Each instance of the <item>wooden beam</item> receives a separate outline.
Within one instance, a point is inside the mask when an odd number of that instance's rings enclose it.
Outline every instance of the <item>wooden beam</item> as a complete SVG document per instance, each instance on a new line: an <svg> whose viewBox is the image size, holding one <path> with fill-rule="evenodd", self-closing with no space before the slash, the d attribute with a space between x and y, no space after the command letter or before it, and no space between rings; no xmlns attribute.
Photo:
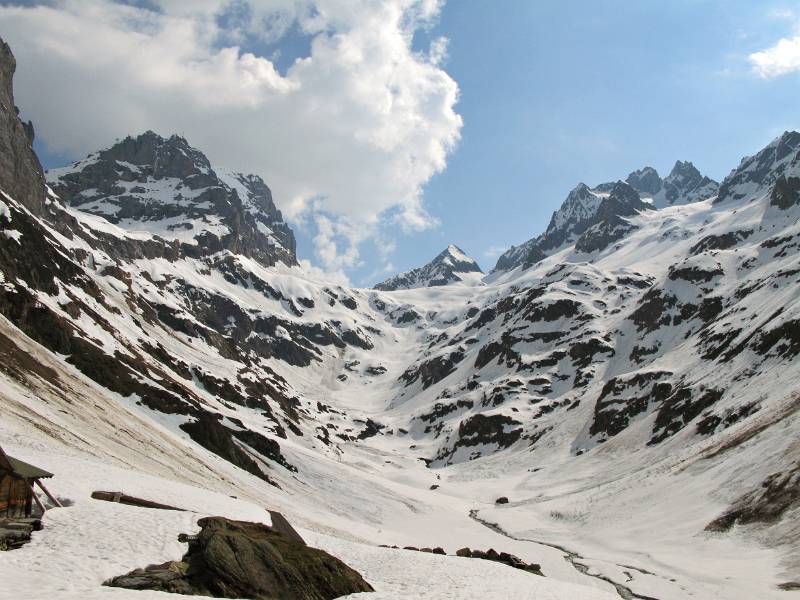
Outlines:
<svg viewBox="0 0 800 600"><path fill-rule="evenodd" d="M58 507L62 507L62 505L49 491L41 482L39 479L34 479L35 482L42 490L53 503Z"/></svg>
<svg viewBox="0 0 800 600"><path fill-rule="evenodd" d="M46 511L46 509L35 491L33 484L32 483L31 488L32 496L38 506L44 515Z"/></svg>

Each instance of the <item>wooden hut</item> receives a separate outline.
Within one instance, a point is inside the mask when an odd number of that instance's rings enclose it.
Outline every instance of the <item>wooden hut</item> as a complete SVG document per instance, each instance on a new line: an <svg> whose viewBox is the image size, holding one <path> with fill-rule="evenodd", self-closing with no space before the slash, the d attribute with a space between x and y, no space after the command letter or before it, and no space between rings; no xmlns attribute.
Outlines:
<svg viewBox="0 0 800 600"><path fill-rule="evenodd" d="M45 509L34 490L33 486L38 485L57 507L61 505L41 483L41 479L53 477L51 473L27 463L9 456L0 448L0 518L12 519L17 518L26 518L31 516L34 501L43 513Z"/></svg>

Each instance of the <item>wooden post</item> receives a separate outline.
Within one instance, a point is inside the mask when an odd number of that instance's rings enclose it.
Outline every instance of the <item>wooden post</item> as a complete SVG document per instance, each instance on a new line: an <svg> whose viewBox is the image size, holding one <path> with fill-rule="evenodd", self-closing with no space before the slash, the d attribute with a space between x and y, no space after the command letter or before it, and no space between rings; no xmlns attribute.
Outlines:
<svg viewBox="0 0 800 600"><path fill-rule="evenodd" d="M53 503L58 507L62 507L62 505L48 490L41 482L39 479L35 479L36 483Z"/></svg>
<svg viewBox="0 0 800 600"><path fill-rule="evenodd" d="M38 506L44 515L46 511L46 509L35 491L33 484L32 483L31 488L32 496Z"/></svg>

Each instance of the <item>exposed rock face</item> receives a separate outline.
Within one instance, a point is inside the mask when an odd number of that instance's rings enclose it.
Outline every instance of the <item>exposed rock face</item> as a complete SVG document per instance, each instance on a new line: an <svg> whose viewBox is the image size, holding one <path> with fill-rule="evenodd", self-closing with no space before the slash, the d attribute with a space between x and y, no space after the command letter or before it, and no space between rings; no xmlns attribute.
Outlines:
<svg viewBox="0 0 800 600"><path fill-rule="evenodd" d="M770 196L770 204L782 210L787 210L793 206L800 205L800 177L788 177L782 176L778 178L773 186Z"/></svg>
<svg viewBox="0 0 800 600"><path fill-rule="evenodd" d="M669 175L663 182L663 195L654 194L654 200L657 206L668 206L676 204L686 204L706 199L718 194L719 184L713 180L701 174L697 168L689 161L677 161Z"/></svg>
<svg viewBox="0 0 800 600"><path fill-rule="evenodd" d="M800 176L800 132L786 132L754 156L744 158L738 167L727 176L720 186L716 204L755 195L759 192L768 193L778 180ZM779 192L779 196L784 195Z"/></svg>
<svg viewBox="0 0 800 600"><path fill-rule="evenodd" d="M235 521L219 517L211 517L198 520L202 531L194 538L190 538L189 549L181 561L149 566L109 580L103 585L139 590L150 590L189 595L262 600L329 600L354 593L374 591L372 587L355 571L336 558L319 549L312 548L264 524Z"/></svg>
<svg viewBox="0 0 800 600"><path fill-rule="evenodd" d="M654 168L648 166L630 173L626 179L626 183L641 193L653 196L661 191L663 183L661 178L658 173Z"/></svg>
<svg viewBox="0 0 800 600"><path fill-rule="evenodd" d="M13 95L13 77L16 67L16 61L8 45L0 38L0 188L31 211L36 216L43 214L46 191L42 168L31 146L33 142L33 127L31 123L23 123L19 118Z"/></svg>
<svg viewBox="0 0 800 600"><path fill-rule="evenodd" d="M642 201L638 193L630 186L622 182L618 182L611 191L608 197L601 202L594 218L595 223L585 230L575 243L575 249L581 252L588 253L603 250L635 229L624 217L630 217L640 211L650 209L648 205Z"/></svg>
<svg viewBox="0 0 800 600"><path fill-rule="evenodd" d="M508 271L520 266L527 268L538 263L550 254L578 240L584 233L592 228L592 232L580 245L579 251L590 252L602 249L632 230L620 217L630 216L641 210L695 202L709 198L716 194L719 186L715 181L702 175L689 161L677 161L670 174L663 180L654 168L646 167L630 173L624 182L607 182L591 188L582 183L571 191L562 205L554 214L545 232L541 235L518 246L514 246L501 255L493 271Z"/></svg>
<svg viewBox="0 0 800 600"><path fill-rule="evenodd" d="M756 523L773 523L780 519L782 515L794 507L800 505L800 462L786 472L770 474L762 483L761 487L746 493L736 500L729 510L706 526L707 531L726 531L730 529L737 523L741 524Z"/></svg>
<svg viewBox="0 0 800 600"><path fill-rule="evenodd" d="M549 252L554 250L575 239L587 229L597 222L596 217L599 208L603 200L602 195L595 193L586 184L580 183L568 195L561 207L553 215L545 233L524 243L519 246L513 247L500 256L494 270L510 270L519 266L527 268L543 260Z"/></svg>
<svg viewBox="0 0 800 600"><path fill-rule="evenodd" d="M451 244L431 261L422 267L394 276L376 285L373 289L387 291L425 287L443 286L456 282L469 281L474 282L480 279L482 272L476 261L465 254L460 248Z"/></svg>
<svg viewBox="0 0 800 600"><path fill-rule="evenodd" d="M652 206L642 201L636 190L629 184L620 181L604 187L604 191L593 190L582 183L572 190L563 204L553 215L547 229L543 234L507 251L499 258L494 270L499 271L510 270L519 266L526 268L538 263L550 254L572 243L576 243L576 249L582 252L592 252L603 249L633 229L623 217L634 216L639 211L651 209Z"/></svg>
<svg viewBox="0 0 800 600"><path fill-rule="evenodd" d="M123 227L147 232L166 240L179 243L184 254L191 256L206 256L224 249L253 258L267 266L280 262L290 265L296 264L294 235L273 202L270 190L259 176L214 170L205 155L179 136L163 137L149 131L134 138L129 136L108 149L99 151L68 167L48 171L47 176L51 186L62 200L81 211L100 216Z"/></svg>

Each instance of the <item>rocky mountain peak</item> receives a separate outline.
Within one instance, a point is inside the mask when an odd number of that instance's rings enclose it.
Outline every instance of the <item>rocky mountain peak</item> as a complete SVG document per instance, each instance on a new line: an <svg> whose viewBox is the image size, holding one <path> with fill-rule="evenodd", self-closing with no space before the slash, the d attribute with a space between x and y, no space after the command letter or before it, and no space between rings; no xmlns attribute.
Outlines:
<svg viewBox="0 0 800 600"><path fill-rule="evenodd" d="M718 193L719 183L703 175L691 162L678 160L675 164L671 172L664 180L663 193L654 197L655 204L659 207L677 204L685 204L710 198Z"/></svg>
<svg viewBox="0 0 800 600"><path fill-rule="evenodd" d="M719 192L715 203L737 200L746 197L770 194L774 189L776 182L784 180L789 181L800 178L800 132L794 131L786 131L758 153L752 156L745 157L741 162L723 181L719 188Z"/></svg>
<svg viewBox="0 0 800 600"><path fill-rule="evenodd" d="M647 194L652 196L658 193L662 187L662 180L657 171L653 167L647 166L629 174L625 181L632 187L641 193Z"/></svg>
<svg viewBox="0 0 800 600"><path fill-rule="evenodd" d="M700 173L691 161L685 161L677 160L668 177L673 178L682 177L687 178L700 176Z"/></svg>
<svg viewBox="0 0 800 600"><path fill-rule="evenodd" d="M717 193L718 185L715 181L701 174L699 170L689 161L678 160L668 176L662 179L653 167L644 167L633 172L626 178L626 182L644 198L649 199L654 207L661 208L677 204L684 204L703 200L713 196ZM610 192L614 184L607 183L596 187L595 191Z"/></svg>
<svg viewBox="0 0 800 600"><path fill-rule="evenodd" d="M554 212L550 222L544 233L518 246L514 246L500 256L493 271L506 271L521 266L526 268L539 262L547 256L571 243L577 242L589 229L596 229L602 223L606 223L602 237L595 235L591 244L585 241L581 248L599 249L612 242L617 232L627 231L627 225L619 222L622 218L653 207L642 200L638 192L626 182L618 181L591 189L584 183L578 184L569 194L558 210Z"/></svg>
<svg viewBox="0 0 800 600"><path fill-rule="evenodd" d="M452 267L454 272L459 273L469 273L474 272L483 273L476 261L470 257L456 245L451 244L435 258L431 263L444 265Z"/></svg>
<svg viewBox="0 0 800 600"><path fill-rule="evenodd" d="M165 138L152 131L148 131L135 137L128 136L111 147L98 153L100 159L127 163L150 170L153 179L162 179L172 177L184 180L187 185L201 187L208 184L213 174L210 163L203 153L189 145L186 139L176 134Z"/></svg>
<svg viewBox="0 0 800 600"><path fill-rule="evenodd" d="M621 207L625 207L623 210L630 208L638 209L643 208L639 192L631 185L623 181L617 181L609 195L608 200L615 202Z"/></svg>
<svg viewBox="0 0 800 600"><path fill-rule="evenodd" d="M296 265L294 236L274 203L269 189L261 177L213 169L207 157L178 134L167 137L148 131L140 135L128 137L69 166L47 171L48 182L65 203L83 212L102 217L124 229L146 233L177 244L189 255L208 255L226 249L246 255L270 266L278 261Z"/></svg>
<svg viewBox="0 0 800 600"><path fill-rule="evenodd" d="M480 280L483 273L476 261L470 257L456 245L451 244L430 262L423 266L392 277L376 285L374 289L385 291L441 286L457 282L475 283Z"/></svg>

